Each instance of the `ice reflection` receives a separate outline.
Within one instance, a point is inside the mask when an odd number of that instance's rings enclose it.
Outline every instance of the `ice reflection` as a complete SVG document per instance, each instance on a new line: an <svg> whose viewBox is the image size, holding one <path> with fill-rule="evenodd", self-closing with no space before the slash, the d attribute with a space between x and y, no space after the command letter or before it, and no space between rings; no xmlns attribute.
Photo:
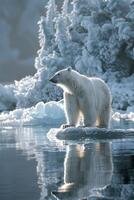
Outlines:
<svg viewBox="0 0 134 200"><path fill-rule="evenodd" d="M15 139L16 147L17 151L21 150L23 155L27 156L27 160L33 159L35 160L37 165L36 167L36 171L38 179L38 185L40 189L40 200L48 199L51 195L51 189L54 187L50 185L56 184L58 183L61 176L60 174L62 170L59 169L63 166L64 152L60 151L63 150L62 147L58 147L54 145L54 144L49 142L47 139L46 134L48 130L49 129L39 128L22 128L18 129L19 128L15 129ZM59 154L56 152L58 148L59 152ZM59 160L62 161L62 162L59 162Z"/></svg>
<svg viewBox="0 0 134 200"><path fill-rule="evenodd" d="M59 187L58 190L53 192L53 195L61 199L82 199L85 197L89 196L91 192L91 189L96 188L102 188L110 184L113 170L113 167L111 151L111 147L110 143L105 142L103 143L93 143L86 145L71 145L67 147L67 150L64 162L64 184Z"/></svg>

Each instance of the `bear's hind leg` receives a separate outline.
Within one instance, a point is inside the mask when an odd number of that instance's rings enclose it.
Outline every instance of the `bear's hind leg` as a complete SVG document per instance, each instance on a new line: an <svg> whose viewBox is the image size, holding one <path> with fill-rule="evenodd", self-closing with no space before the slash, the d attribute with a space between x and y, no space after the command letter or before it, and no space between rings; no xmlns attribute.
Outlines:
<svg viewBox="0 0 134 200"><path fill-rule="evenodd" d="M111 110L110 106L109 106L105 107L105 108L102 112L99 117L99 123L98 127L103 128L109 128L110 126L111 111Z"/></svg>
<svg viewBox="0 0 134 200"><path fill-rule="evenodd" d="M83 117L83 126L86 127L94 127L96 123L96 112L94 108L94 106L90 106L91 102L90 103L87 97L86 99L83 95L83 98L82 96L80 100L79 98L79 103L81 112Z"/></svg>
<svg viewBox="0 0 134 200"><path fill-rule="evenodd" d="M65 92L64 95L64 107L67 123L67 124L62 125L62 128L66 128L72 126L76 126L79 118L79 109L76 97L73 95Z"/></svg>
<svg viewBox="0 0 134 200"><path fill-rule="evenodd" d="M89 114L87 115L88 114L84 115L84 126L87 127L94 127L95 125L96 120L96 116L92 113L91 114L87 113Z"/></svg>

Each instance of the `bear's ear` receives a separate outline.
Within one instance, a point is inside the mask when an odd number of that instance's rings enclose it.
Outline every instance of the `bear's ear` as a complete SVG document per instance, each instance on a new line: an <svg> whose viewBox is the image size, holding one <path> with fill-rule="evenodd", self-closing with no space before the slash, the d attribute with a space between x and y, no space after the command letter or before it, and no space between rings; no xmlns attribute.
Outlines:
<svg viewBox="0 0 134 200"><path fill-rule="evenodd" d="M72 69L72 67L68 67L67 70L70 72Z"/></svg>

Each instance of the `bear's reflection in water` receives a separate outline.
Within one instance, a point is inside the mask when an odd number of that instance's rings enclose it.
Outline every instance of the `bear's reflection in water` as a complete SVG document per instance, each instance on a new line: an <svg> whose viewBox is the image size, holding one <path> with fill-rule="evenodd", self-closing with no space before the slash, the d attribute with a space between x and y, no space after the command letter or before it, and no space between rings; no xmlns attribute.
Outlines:
<svg viewBox="0 0 134 200"><path fill-rule="evenodd" d="M109 184L111 180L113 168L112 160L110 143L109 143L103 142L105 143L94 143L86 145L72 145L67 147L67 150L64 162L64 184L59 187L57 191L53 192L53 195L60 199L84 199L90 195L92 189L95 188L102 188Z"/></svg>

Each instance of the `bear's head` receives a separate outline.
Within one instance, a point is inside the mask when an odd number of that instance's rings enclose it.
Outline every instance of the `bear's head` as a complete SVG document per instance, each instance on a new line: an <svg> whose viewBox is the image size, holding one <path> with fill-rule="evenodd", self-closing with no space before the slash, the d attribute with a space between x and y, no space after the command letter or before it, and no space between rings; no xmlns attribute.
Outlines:
<svg viewBox="0 0 134 200"><path fill-rule="evenodd" d="M68 68L61 70L55 73L54 76L49 79L49 81L50 81L56 84L64 84L66 80L66 78L67 80L69 75L70 77L70 73L72 69L73 68L69 67Z"/></svg>
<svg viewBox="0 0 134 200"><path fill-rule="evenodd" d="M50 80L53 84L54 83L62 88L62 89L67 91L69 88L69 84L71 80L72 72L73 71L71 67L67 67L69 68L66 68L55 73L54 76L49 79L49 82Z"/></svg>

